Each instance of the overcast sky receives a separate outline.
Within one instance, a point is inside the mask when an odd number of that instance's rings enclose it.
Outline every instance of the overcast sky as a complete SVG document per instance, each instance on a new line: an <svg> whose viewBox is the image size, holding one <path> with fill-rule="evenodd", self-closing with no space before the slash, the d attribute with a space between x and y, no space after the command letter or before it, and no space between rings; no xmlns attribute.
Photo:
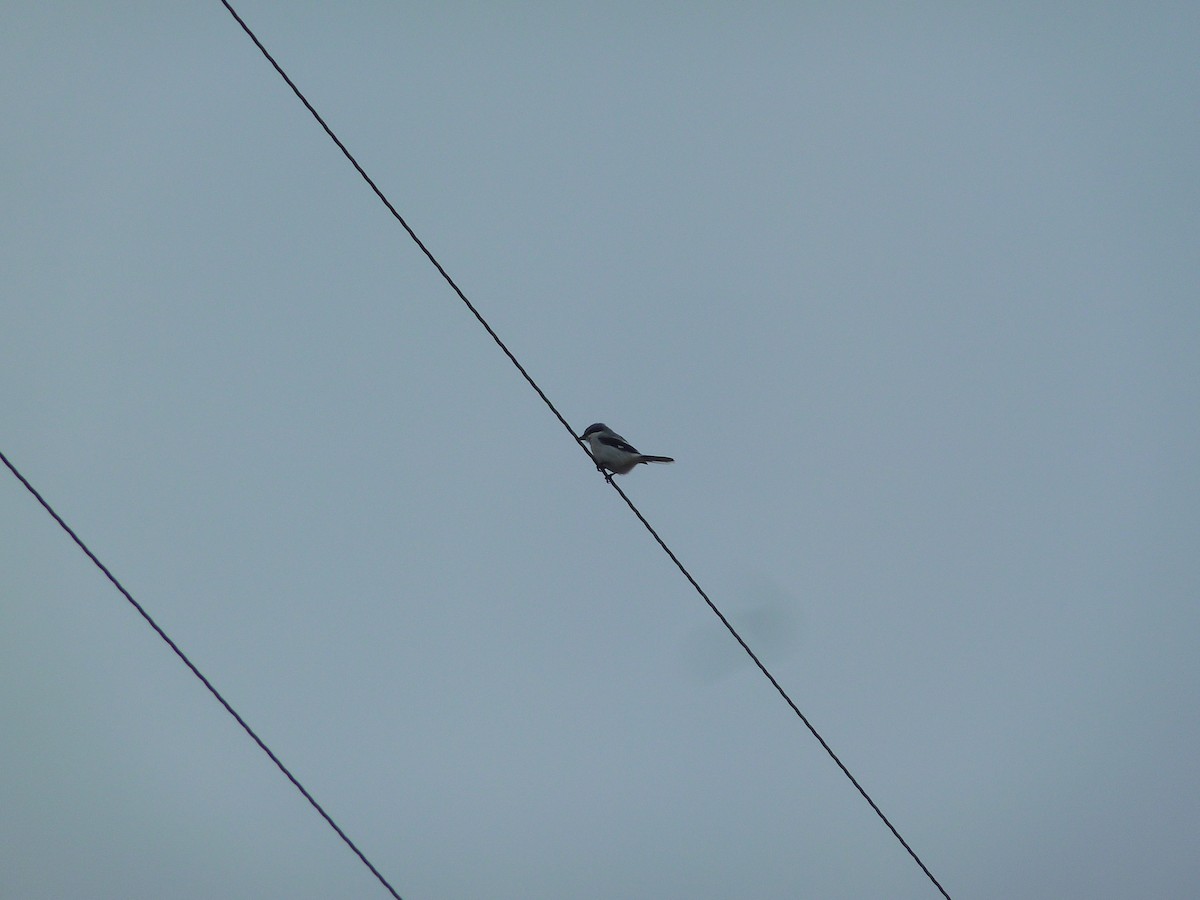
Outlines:
<svg viewBox="0 0 1200 900"><path fill-rule="evenodd" d="M1193 898L1200 875L1200 466L1200 7L1193 3L838 4L238 3L239 10L574 426L604 420L644 451L677 457L676 465L639 469L620 482L954 898ZM321 802L405 898L930 898L935 890L222 8L203 3L6 2L1 7L0 441L3 449ZM384 889L15 480L0 470L0 894L6 898L369 898Z"/></svg>

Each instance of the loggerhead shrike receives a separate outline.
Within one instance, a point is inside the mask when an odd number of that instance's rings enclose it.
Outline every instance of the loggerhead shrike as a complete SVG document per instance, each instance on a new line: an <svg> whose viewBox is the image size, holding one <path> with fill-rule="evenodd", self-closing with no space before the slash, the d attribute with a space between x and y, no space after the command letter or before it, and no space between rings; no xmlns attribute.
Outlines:
<svg viewBox="0 0 1200 900"><path fill-rule="evenodd" d="M627 474L639 463L673 463L673 458L641 454L623 438L601 423L597 423L588 427L580 438L589 445L592 456L599 470L605 474L605 479L611 482L612 474Z"/></svg>

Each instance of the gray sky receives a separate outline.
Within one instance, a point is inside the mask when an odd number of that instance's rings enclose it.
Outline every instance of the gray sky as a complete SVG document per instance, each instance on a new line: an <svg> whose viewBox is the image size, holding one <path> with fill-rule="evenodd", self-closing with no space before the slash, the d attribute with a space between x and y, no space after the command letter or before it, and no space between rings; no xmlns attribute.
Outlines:
<svg viewBox="0 0 1200 900"><path fill-rule="evenodd" d="M297 4L241 0L243 15L578 430L599 419L677 465L634 472L622 484L956 898L1190 898L1199 879L1198 574L1200 13L1195 4L820 5L780 4ZM408 898L928 898L934 890L259 55L217 3L6 3L0 13L3 209L0 387L4 449ZM16 898L350 898L385 896L370 875L19 485L0 477L0 896Z"/></svg>

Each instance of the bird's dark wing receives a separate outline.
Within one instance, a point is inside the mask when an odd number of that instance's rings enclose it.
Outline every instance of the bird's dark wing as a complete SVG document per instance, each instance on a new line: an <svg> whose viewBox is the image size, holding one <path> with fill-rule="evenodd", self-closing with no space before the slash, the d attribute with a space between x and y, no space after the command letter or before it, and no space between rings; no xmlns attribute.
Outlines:
<svg viewBox="0 0 1200 900"><path fill-rule="evenodd" d="M618 435L613 434L609 435L601 435L598 439L600 443L626 453L638 454L637 450Z"/></svg>

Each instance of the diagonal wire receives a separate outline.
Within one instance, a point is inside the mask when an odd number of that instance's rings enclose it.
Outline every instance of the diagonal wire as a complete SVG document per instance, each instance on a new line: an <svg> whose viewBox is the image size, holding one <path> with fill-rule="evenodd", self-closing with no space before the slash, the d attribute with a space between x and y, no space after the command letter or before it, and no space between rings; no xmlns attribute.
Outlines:
<svg viewBox="0 0 1200 900"><path fill-rule="evenodd" d="M574 431L562 415L449 274L352 154L227 0L220 1L242 29L371 189L477 320L567 431L574 437Z"/></svg>
<svg viewBox="0 0 1200 900"><path fill-rule="evenodd" d="M591 455L564 417L407 222L232 6L228 0L220 0L234 19L375 194L404 229L476 319L584 452ZM949 900L950 896L929 869L848 769L754 652L619 486L609 479L610 483L723 624L787 703L942 895Z"/></svg>
<svg viewBox="0 0 1200 900"><path fill-rule="evenodd" d="M610 482L631 510L754 663L853 785L942 895L950 900L949 896L940 883L871 797L764 664L640 511L615 482Z"/></svg>
<svg viewBox="0 0 1200 900"><path fill-rule="evenodd" d="M156 622L75 532L4 454L0 450L0 459L27 490L116 588L136 611L200 681L322 817L396 900L401 900L400 896L392 886L326 811L208 679Z"/></svg>

